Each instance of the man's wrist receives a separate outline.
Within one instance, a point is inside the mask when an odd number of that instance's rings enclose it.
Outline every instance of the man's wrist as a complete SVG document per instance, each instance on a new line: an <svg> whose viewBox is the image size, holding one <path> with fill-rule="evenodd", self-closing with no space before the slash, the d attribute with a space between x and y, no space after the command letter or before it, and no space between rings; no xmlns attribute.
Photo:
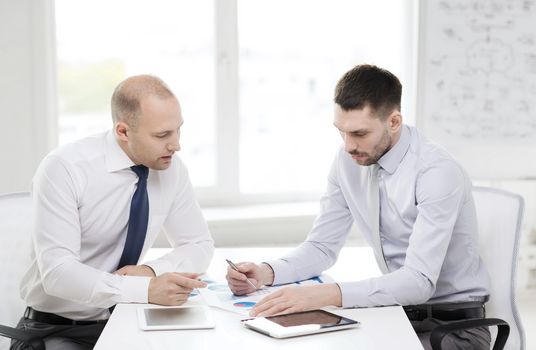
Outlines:
<svg viewBox="0 0 536 350"><path fill-rule="evenodd" d="M148 276L151 277L156 277L156 274L154 270L151 266L144 264L140 266L145 267L147 271L152 273L152 276Z"/></svg>
<svg viewBox="0 0 536 350"><path fill-rule="evenodd" d="M342 307L342 292L338 284L336 283L332 283L334 284L328 284L329 287L331 291L330 295L331 295L330 305L332 305L338 307Z"/></svg>
<svg viewBox="0 0 536 350"><path fill-rule="evenodd" d="M262 281L259 281L264 285L272 285L274 281L275 275L273 270L271 266L267 263L264 262L259 265L261 271Z"/></svg>

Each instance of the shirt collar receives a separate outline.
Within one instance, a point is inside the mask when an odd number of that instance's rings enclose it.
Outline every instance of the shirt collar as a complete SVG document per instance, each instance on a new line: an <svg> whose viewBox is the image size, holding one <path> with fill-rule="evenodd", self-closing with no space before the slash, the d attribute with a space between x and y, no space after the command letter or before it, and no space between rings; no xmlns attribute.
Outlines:
<svg viewBox="0 0 536 350"><path fill-rule="evenodd" d="M386 153L378 160L378 164L386 171L390 174L394 173L399 165L402 161L409 148L410 144L410 140L409 129L406 125L403 125L400 137L397 143Z"/></svg>
<svg viewBox="0 0 536 350"><path fill-rule="evenodd" d="M113 131L109 130L106 135L105 157L106 167L108 172L113 172L124 169L129 168L134 165L135 165L132 161L127 155L121 148L118 143L114 135Z"/></svg>

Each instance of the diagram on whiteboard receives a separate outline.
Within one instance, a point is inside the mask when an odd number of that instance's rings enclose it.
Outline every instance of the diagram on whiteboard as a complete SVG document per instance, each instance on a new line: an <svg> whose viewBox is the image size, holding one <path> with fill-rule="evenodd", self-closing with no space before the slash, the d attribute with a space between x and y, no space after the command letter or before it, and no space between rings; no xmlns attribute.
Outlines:
<svg viewBox="0 0 536 350"><path fill-rule="evenodd" d="M466 1L427 1L421 28L422 49L421 56L422 89L419 95L425 128L437 141L490 143L498 139L521 145L536 144L536 0Z"/></svg>

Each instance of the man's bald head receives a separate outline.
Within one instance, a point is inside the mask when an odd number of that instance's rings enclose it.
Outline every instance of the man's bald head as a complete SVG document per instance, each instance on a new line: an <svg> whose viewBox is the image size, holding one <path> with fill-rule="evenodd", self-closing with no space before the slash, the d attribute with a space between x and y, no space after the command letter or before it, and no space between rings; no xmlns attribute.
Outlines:
<svg viewBox="0 0 536 350"><path fill-rule="evenodd" d="M121 82L115 89L111 101L111 106L112 116L114 124L121 121L127 123L131 128L136 129L139 121L138 117L141 111L141 99L148 96L155 96L162 99L171 98L175 98L175 96L168 86L158 77L149 75L139 75L130 77Z"/></svg>

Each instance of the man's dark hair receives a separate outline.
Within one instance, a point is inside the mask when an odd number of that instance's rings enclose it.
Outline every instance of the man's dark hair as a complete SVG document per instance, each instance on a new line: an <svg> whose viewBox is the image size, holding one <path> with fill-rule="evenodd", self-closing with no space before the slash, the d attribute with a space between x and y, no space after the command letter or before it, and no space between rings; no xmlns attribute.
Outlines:
<svg viewBox="0 0 536 350"><path fill-rule="evenodd" d="M346 73L338 82L336 86L334 100L342 109L346 111L365 108L366 106L370 107L375 115L381 118L385 118L395 109L400 111L402 87L401 83L395 75L388 71L373 65L363 64L355 67Z"/></svg>

